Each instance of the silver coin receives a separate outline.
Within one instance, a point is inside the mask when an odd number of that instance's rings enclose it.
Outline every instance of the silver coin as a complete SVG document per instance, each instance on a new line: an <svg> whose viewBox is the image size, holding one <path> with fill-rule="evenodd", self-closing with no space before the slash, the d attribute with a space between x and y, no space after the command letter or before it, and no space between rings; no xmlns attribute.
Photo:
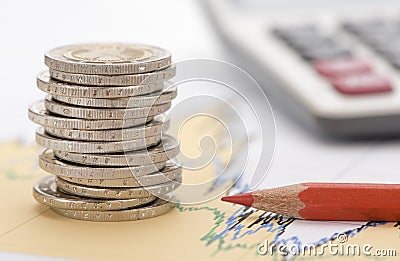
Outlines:
<svg viewBox="0 0 400 261"><path fill-rule="evenodd" d="M73 153L65 151L60 151L54 150L54 154L59 158L63 160L84 165L97 166L132 166L147 165L160 162L164 162L174 158L179 154L179 145L175 138L168 135L163 135L161 143L158 146L139 151L135 151L122 153L104 154L91 154Z"/></svg>
<svg viewBox="0 0 400 261"><path fill-rule="evenodd" d="M52 95L72 97L97 98L116 98L129 97L143 95L156 92L162 90L162 88L168 86L168 84L161 82L152 83L144 85L128 86L118 87L104 86L98 87L94 86L90 86L76 85L59 81L54 79L51 79L48 70L40 73L37 77L37 85L39 89Z"/></svg>
<svg viewBox="0 0 400 261"><path fill-rule="evenodd" d="M131 127L138 126L142 125L152 120L152 117L146 118L115 120L91 120L81 119L67 118L55 115L46 110L45 106L43 101L39 101L29 107L28 114L29 119L33 122L43 126L55 128L67 129L90 130L118 129Z"/></svg>
<svg viewBox="0 0 400 261"><path fill-rule="evenodd" d="M94 198L99 199L126 199L146 197L153 196L160 196L171 192L178 188L181 183L181 177L176 178L178 179L172 181L161 184L150 186L145 187L123 188L114 188L96 187L86 186L79 184L72 183L59 178L55 180L58 189L67 193L70 194L82 197Z"/></svg>
<svg viewBox="0 0 400 261"><path fill-rule="evenodd" d="M162 92L157 92L145 95L132 97L118 98L82 98L54 95L52 95L52 98L57 101L72 105L79 106L89 107L106 108L122 108L145 107L151 107L151 106L163 104L171 102L177 95L177 91L176 87L172 87L174 88L167 89Z"/></svg>
<svg viewBox="0 0 400 261"><path fill-rule="evenodd" d="M139 150L158 144L161 140L161 135L148 137L140 139L109 142L76 141L62 139L51 136L44 132L44 128L40 127L36 132L36 140L37 144L49 149L65 151L71 152L86 153L105 153L122 152L126 150Z"/></svg>
<svg viewBox="0 0 400 261"><path fill-rule="evenodd" d="M182 169L178 166L171 162L167 162L166 167L158 172L143 176L137 177L132 176L128 178L110 179L92 179L71 177L67 177L59 175L59 179L60 178L71 183L78 184L85 186L98 187L108 188L119 187L121 188L126 187L144 187L156 185L168 182L174 180L182 178Z"/></svg>
<svg viewBox="0 0 400 261"><path fill-rule="evenodd" d="M125 167L106 167L90 166L90 167L60 160L56 158L52 150L44 150L39 156L39 165L41 169L51 174L64 177L70 177L78 179L86 179L90 180L105 179L130 179L133 177L139 177L153 173L157 172L162 169L166 166L166 162L160 162L152 164L146 165L135 166Z"/></svg>
<svg viewBox="0 0 400 261"><path fill-rule="evenodd" d="M142 206L156 200L156 196L142 197L144 198L121 199L113 200L97 199L83 198L64 193L58 190L55 182L56 176L46 176L37 181L33 188L33 197L40 203L54 208L76 210L100 211L119 210Z"/></svg>
<svg viewBox="0 0 400 261"><path fill-rule="evenodd" d="M149 45L139 44L111 43L106 44L82 44L59 47L49 51L45 55L45 64L49 67L61 71L74 73L107 75L130 74L134 74L148 72L158 70L166 67L171 64L171 53L161 48Z"/></svg>
<svg viewBox="0 0 400 261"><path fill-rule="evenodd" d="M167 111L171 107L171 103L166 103L149 107L120 109L104 108L99 108L81 107L58 102L54 100L48 95L45 100L45 105L46 109L52 113L66 117L78 118L85 119L108 119L106 120L115 119L145 118L161 114Z"/></svg>
<svg viewBox="0 0 400 261"><path fill-rule="evenodd" d="M168 212L174 207L174 204L170 202L160 199L158 199L153 202L147 205L142 207L124 210L114 211L93 211L71 210L60 209L56 208L51 208L54 212L62 216L74 219L89 221L102 222L132 221L141 220L159 216Z"/></svg>
<svg viewBox="0 0 400 261"><path fill-rule="evenodd" d="M174 64L168 67L158 71L144 73L140 74L120 75L105 75L91 74L93 75L62 72L54 69L49 69L50 77L54 79L69 83L85 85L94 86L123 86L140 85L144 85L153 83L166 81L174 77L176 73L176 68Z"/></svg>
<svg viewBox="0 0 400 261"><path fill-rule="evenodd" d="M117 141L139 139L141 138L160 135L168 130L170 122L169 120L163 122L164 117L160 116L156 116L153 121L149 122L144 126L134 127L122 129L108 130L84 130L64 129L48 127L45 127L45 131L51 135L57 137L65 139L73 140L92 141Z"/></svg>

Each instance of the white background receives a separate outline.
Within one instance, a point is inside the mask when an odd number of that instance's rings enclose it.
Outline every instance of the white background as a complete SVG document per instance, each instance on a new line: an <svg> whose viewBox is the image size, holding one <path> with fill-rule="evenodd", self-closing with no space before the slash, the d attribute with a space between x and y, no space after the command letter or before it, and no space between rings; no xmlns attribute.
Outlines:
<svg viewBox="0 0 400 261"><path fill-rule="evenodd" d="M0 106L2 118L0 132L0 140L18 137L24 140L33 140L35 125L27 119L27 109L30 104L43 98L44 94L37 90L35 76L41 71L46 69L43 60L44 52L55 47L74 43L97 42L137 42L157 45L170 50L175 61L192 58L219 58L219 43L199 3L191 0L163 1L148 0L144 1L81 1L74 0L70 1L2 1L0 6L1 10L0 21L1 36L0 47L0 73L1 85Z"/></svg>

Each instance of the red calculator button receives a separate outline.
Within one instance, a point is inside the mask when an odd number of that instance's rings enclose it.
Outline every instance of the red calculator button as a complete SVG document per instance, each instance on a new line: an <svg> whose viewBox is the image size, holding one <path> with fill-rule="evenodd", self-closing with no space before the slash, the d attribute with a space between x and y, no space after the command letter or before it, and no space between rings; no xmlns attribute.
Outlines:
<svg viewBox="0 0 400 261"><path fill-rule="evenodd" d="M353 95L375 93L388 92L392 91L392 87L390 81L386 78L380 75L372 73L366 74L351 75L338 78L332 79L331 80L332 85L340 92L346 94Z"/></svg>
<svg viewBox="0 0 400 261"><path fill-rule="evenodd" d="M318 59L313 61L312 63L316 71L323 76L331 78L335 77L339 77L352 74L357 74L370 72L371 70L369 63L364 60L358 58L350 57L340 57L333 59Z"/></svg>

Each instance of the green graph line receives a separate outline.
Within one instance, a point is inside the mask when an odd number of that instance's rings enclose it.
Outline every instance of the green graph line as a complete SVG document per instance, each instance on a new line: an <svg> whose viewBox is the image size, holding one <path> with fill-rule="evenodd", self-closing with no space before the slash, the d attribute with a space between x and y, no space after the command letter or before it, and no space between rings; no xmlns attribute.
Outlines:
<svg viewBox="0 0 400 261"><path fill-rule="evenodd" d="M211 228L204 236L199 239L205 242L206 247L210 246L214 243L217 247L215 251L212 254L214 257L218 252L223 251L227 251L238 248L249 250L255 249L259 242L252 244L228 243L225 239L226 235L222 237L217 237L217 230L222 224L225 221L226 213L221 211L217 208L207 207L209 206L193 207L187 207L180 205L182 204L177 203L175 207L179 212L189 212L206 211L210 212L214 215L213 219L214 223Z"/></svg>

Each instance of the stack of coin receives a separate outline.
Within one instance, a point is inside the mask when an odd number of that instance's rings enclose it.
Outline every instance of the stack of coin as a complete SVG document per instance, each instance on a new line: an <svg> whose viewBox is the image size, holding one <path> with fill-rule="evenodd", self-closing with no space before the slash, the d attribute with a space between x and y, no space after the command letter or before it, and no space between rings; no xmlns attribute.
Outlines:
<svg viewBox="0 0 400 261"><path fill-rule="evenodd" d="M154 46L131 44L88 44L62 47L54 49L45 54L45 63L50 70L40 73L37 78L37 87L48 94L44 100L32 105L29 109L29 119L42 126L36 133L36 142L46 148L39 157L39 164L42 169L55 176L48 176L38 181L33 188L33 195L38 202L48 205L57 213L70 218L95 221L123 221L143 219L161 215L170 210L173 206L166 195L176 189L181 183L181 168L170 160L179 153L179 147L175 138L162 134L170 126L162 114L170 108L172 99L176 97L176 89L171 87L167 81L175 75L175 66L171 64L171 56L168 51Z"/></svg>

